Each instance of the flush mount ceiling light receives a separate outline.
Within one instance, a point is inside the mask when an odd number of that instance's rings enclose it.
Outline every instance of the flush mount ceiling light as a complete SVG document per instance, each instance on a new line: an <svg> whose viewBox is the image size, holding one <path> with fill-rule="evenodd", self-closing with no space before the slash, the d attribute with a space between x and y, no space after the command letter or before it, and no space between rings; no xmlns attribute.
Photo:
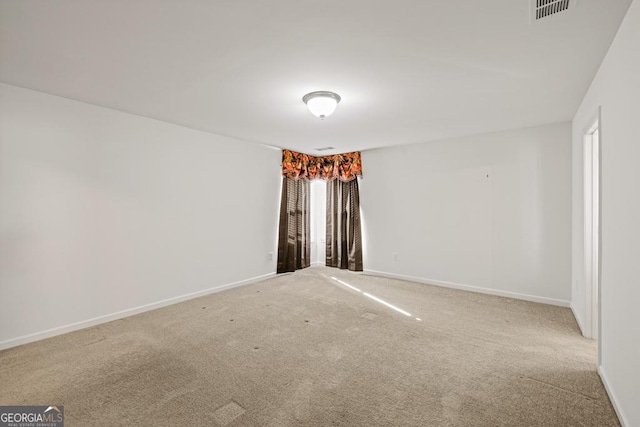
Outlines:
<svg viewBox="0 0 640 427"><path fill-rule="evenodd" d="M325 91L317 91L306 94L302 99L307 106L310 112L321 119L323 119L333 113L341 99L339 95L333 92Z"/></svg>

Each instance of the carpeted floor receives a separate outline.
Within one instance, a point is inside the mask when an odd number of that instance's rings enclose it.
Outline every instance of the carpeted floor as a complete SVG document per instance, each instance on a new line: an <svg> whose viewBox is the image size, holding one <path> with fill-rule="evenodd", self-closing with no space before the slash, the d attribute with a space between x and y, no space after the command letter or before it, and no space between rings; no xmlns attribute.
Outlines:
<svg viewBox="0 0 640 427"><path fill-rule="evenodd" d="M69 334L0 352L0 405L65 405L66 426L543 426L618 426L618 421L596 371L596 343L582 338L569 309L374 277L319 266ZM379 298L411 314L403 314L372 298Z"/></svg>

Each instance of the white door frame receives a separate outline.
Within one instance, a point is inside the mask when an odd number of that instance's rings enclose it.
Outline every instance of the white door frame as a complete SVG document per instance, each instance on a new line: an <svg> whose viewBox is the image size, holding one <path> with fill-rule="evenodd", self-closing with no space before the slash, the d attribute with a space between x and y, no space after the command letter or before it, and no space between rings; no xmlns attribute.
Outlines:
<svg viewBox="0 0 640 427"><path fill-rule="evenodd" d="M601 138L600 121L600 108L585 129L583 149L584 185L584 250L585 284L585 337L599 340L600 334L600 197L600 142Z"/></svg>

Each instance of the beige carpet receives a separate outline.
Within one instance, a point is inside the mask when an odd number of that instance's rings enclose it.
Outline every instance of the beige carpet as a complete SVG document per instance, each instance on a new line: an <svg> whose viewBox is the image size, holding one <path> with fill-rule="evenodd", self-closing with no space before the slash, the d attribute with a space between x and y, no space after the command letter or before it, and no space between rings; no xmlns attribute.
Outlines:
<svg viewBox="0 0 640 427"><path fill-rule="evenodd" d="M618 422L596 371L596 343L582 338L569 309L362 275L326 268L311 268L62 336L0 352L0 405L64 405L67 426L510 426L617 426ZM411 314L406 316L364 294L377 297ZM332 275L358 290L330 279Z"/></svg>

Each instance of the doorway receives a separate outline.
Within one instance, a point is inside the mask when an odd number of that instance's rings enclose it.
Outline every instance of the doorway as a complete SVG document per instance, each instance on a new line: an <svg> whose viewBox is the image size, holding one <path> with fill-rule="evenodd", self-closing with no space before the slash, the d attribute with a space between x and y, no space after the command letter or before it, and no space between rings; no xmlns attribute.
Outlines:
<svg viewBox="0 0 640 427"><path fill-rule="evenodd" d="M600 334L600 198L600 117L599 111L588 126L584 135L584 256L585 276L585 307L586 311L585 322L585 336L598 341Z"/></svg>

